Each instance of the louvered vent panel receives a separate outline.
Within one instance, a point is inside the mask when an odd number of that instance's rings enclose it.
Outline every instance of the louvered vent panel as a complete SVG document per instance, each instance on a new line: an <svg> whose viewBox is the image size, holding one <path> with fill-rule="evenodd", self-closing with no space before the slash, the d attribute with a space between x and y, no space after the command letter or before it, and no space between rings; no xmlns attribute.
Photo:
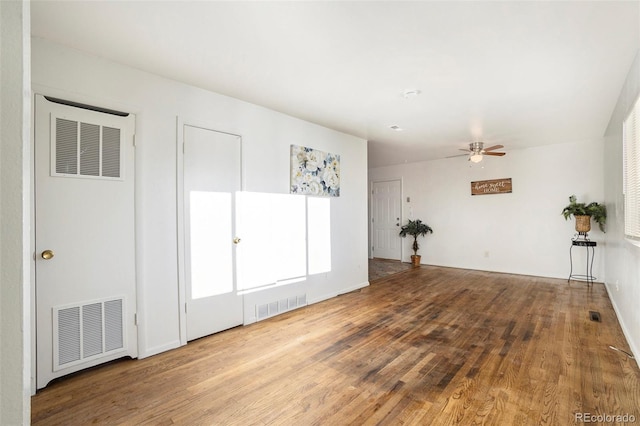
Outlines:
<svg viewBox="0 0 640 426"><path fill-rule="evenodd" d="M102 176L118 178L120 177L120 160L121 156L120 151L120 129L108 127L103 127L102 167L103 167Z"/></svg>
<svg viewBox="0 0 640 426"><path fill-rule="evenodd" d="M56 118L55 141L55 174L71 177L84 177L118 179L122 177L121 129L83 122L79 122L61 118Z"/></svg>
<svg viewBox="0 0 640 426"><path fill-rule="evenodd" d="M57 342L56 357L53 370L58 370L93 359L103 357L120 350L125 349L124 328L124 298L118 298L92 302L70 307L58 308L54 307L54 312L57 317L57 322L54 328L54 341Z"/></svg>
<svg viewBox="0 0 640 426"><path fill-rule="evenodd" d="M100 176L100 126L93 124L81 123L80 134L80 174L88 176Z"/></svg>
<svg viewBox="0 0 640 426"><path fill-rule="evenodd" d="M84 305L82 308L83 338L83 357L86 358L103 352L102 335L102 303L93 303L95 304Z"/></svg>
<svg viewBox="0 0 640 426"><path fill-rule="evenodd" d="M296 308L302 306L306 306L306 294L295 296L260 305L255 305L256 313L256 319L261 320Z"/></svg>
<svg viewBox="0 0 640 426"><path fill-rule="evenodd" d="M71 308L63 309L58 312L58 364L63 365L81 359L80 344L80 307L73 307Z"/></svg>
<svg viewBox="0 0 640 426"><path fill-rule="evenodd" d="M78 150L78 123L74 121L58 118L56 120L56 159L55 163L56 167L56 173L65 174L78 174L78 168L77 160Z"/></svg>
<svg viewBox="0 0 640 426"><path fill-rule="evenodd" d="M105 302L105 347L106 351L110 351L124 347L123 334L123 312L122 299Z"/></svg>

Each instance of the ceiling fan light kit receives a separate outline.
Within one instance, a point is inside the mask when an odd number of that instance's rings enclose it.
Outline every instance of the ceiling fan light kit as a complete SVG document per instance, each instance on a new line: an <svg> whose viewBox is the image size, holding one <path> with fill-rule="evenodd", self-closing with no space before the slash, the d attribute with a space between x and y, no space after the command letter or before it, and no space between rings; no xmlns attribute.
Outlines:
<svg viewBox="0 0 640 426"><path fill-rule="evenodd" d="M482 161L483 157L483 155L479 153L474 153L469 156L469 161L473 162L474 163L478 163Z"/></svg>

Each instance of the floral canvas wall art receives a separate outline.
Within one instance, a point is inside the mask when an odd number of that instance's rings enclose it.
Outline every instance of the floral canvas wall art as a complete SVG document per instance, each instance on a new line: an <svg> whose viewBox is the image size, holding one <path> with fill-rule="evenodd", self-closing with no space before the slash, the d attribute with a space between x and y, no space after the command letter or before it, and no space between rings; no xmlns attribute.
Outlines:
<svg viewBox="0 0 640 426"><path fill-rule="evenodd" d="M340 156L303 146L291 145L291 184L290 193L295 194L300 194L339 197L340 193Z"/></svg>

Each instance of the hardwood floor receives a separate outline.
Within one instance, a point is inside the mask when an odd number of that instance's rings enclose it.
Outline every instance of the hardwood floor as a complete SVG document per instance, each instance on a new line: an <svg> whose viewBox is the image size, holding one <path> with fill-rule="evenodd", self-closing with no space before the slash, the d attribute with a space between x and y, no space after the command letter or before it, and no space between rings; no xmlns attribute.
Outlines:
<svg viewBox="0 0 640 426"><path fill-rule="evenodd" d="M368 260L368 276L370 282L400 272L413 268L412 263L404 263L398 260L394 260L375 258Z"/></svg>
<svg viewBox="0 0 640 426"><path fill-rule="evenodd" d="M629 351L603 285L597 283L590 289L584 284L560 280L424 266L374 281L370 287L250 325L191 342L187 346L142 360L124 360L74 375L50 385L32 398L32 421L34 425L132 424L157 425L321 425L402 424L421 425L486 424L494 425L583 424L584 415L634 416L640 424L640 371L636 362L608 345ZM599 311L602 322L590 321L589 311ZM624 424L620 422L603 422L598 424Z"/></svg>

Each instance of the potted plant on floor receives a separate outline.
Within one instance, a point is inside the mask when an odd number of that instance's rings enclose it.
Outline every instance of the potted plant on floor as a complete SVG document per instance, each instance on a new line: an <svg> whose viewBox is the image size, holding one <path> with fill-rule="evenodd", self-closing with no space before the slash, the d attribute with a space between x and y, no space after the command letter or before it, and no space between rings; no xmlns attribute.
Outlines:
<svg viewBox="0 0 640 426"><path fill-rule="evenodd" d="M576 203L577 199L575 195L569 197L570 204L563 209L562 214L567 221L570 216L575 216L576 221L575 230L581 235L585 235L590 231L591 227L590 222L592 218L599 225L599 229L603 232L605 232L604 226L606 223L607 214L605 205L594 202L588 204L584 203Z"/></svg>
<svg viewBox="0 0 640 426"><path fill-rule="evenodd" d="M399 234L402 238L410 235L414 237L414 241L412 247L414 253L411 257L413 266L419 266L420 262L421 256L417 254L419 247L417 240L418 236L424 236L428 233L433 233L432 228L418 219L416 221L408 220L407 224L402 226Z"/></svg>

